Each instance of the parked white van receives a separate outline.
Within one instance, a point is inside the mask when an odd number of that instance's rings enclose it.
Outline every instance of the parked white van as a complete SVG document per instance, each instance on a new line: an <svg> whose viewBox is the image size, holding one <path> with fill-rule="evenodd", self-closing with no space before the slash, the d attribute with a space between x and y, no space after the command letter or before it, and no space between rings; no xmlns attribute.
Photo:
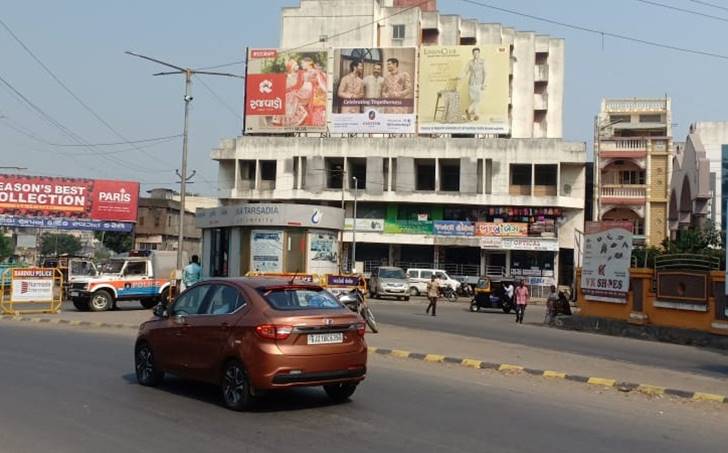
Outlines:
<svg viewBox="0 0 728 453"><path fill-rule="evenodd" d="M427 289L427 285L433 275L440 280L440 284L444 286L448 286L454 290L457 291L460 286L460 282L450 277L444 270L434 269L407 269L407 275L410 295L414 296L421 295L426 295Z"/></svg>

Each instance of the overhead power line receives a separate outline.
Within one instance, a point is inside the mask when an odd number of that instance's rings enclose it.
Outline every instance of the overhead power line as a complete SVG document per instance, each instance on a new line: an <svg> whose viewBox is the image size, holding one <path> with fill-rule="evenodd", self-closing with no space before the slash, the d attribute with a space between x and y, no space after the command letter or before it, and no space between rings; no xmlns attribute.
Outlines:
<svg viewBox="0 0 728 453"><path fill-rule="evenodd" d="M635 1L649 5L656 6L662 8L676 11L688 14L702 17L724 22L728 22L728 18L713 15L696 11L678 7L654 1L648 0L635 0Z"/></svg>
<svg viewBox="0 0 728 453"><path fill-rule="evenodd" d="M130 140L123 135L84 101L59 78L13 31L1 18L0 23L13 38L31 57L37 63L60 85L63 89L87 111L92 114L95 118L116 136L127 144L133 144ZM141 148L135 147L149 158L166 165L167 162L153 155L148 153Z"/></svg>
<svg viewBox="0 0 728 453"><path fill-rule="evenodd" d="M714 8L726 11L728 11L728 7L723 6L712 3L699 0L688 0L694 3Z"/></svg>
<svg viewBox="0 0 728 453"><path fill-rule="evenodd" d="M237 111L233 108L220 96L200 77L194 75L195 79L201 83L202 85L213 97L224 109L232 114L237 120L242 121L242 109L239 111Z"/></svg>
<svg viewBox="0 0 728 453"><path fill-rule="evenodd" d="M535 20L576 30L590 33L604 37L611 37L617 39L638 43L649 46L671 50L679 52L704 56L724 60L728 60L728 55L693 49L676 46L615 33L578 25L571 24L518 11L500 7L490 4L473 0L459 0L459 1L489 9Z"/></svg>
<svg viewBox="0 0 728 453"><path fill-rule="evenodd" d="M391 18L405 13L411 10L418 8L424 4L429 2L432 0L423 0L408 7L404 8L389 15L357 26L332 35L327 36L327 40L345 35L373 25ZM244 59L218 65L205 67L199 69L209 70L222 68L241 64L245 63L246 59ZM319 39L293 48L284 49L289 52L313 45L321 42Z"/></svg>

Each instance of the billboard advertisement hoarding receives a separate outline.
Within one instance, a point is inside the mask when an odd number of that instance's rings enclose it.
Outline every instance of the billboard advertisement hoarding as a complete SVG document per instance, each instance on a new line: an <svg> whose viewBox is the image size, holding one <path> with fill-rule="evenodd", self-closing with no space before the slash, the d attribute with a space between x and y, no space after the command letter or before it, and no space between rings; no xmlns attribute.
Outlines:
<svg viewBox="0 0 728 453"><path fill-rule="evenodd" d="M473 134L504 134L510 131L508 114L509 94L510 53L508 46L490 45L479 46L427 46L421 48L419 60L419 100L418 104L419 124L418 129L420 133Z"/></svg>
<svg viewBox="0 0 728 453"><path fill-rule="evenodd" d="M103 221L128 222L136 222L139 191L139 182L102 180L14 175L0 175L0 215L29 218L38 217L46 218L57 217Z"/></svg>
<svg viewBox="0 0 728 453"><path fill-rule="evenodd" d="M524 237L528 236L528 224L524 223L502 222L503 223L487 222L477 222L475 234L477 236L492 237L490 236L503 237Z"/></svg>
<svg viewBox="0 0 728 453"><path fill-rule="evenodd" d="M326 132L327 123L328 52L324 51L298 51L288 52L275 49L249 49L246 79L245 128L245 133Z"/></svg>
<svg viewBox="0 0 728 453"><path fill-rule="evenodd" d="M433 221L433 232L435 235L446 236L474 236L475 232L475 223L467 221Z"/></svg>
<svg viewBox="0 0 728 453"><path fill-rule="evenodd" d="M604 302L626 303L627 294L629 289L629 269L631 265L633 226L631 222L587 222L585 228L585 242L582 269L581 286L586 299Z"/></svg>
<svg viewBox="0 0 728 453"><path fill-rule="evenodd" d="M28 268L23 269L12 269L11 300L14 302L53 302L54 274L54 269Z"/></svg>
<svg viewBox="0 0 728 453"><path fill-rule="evenodd" d="M417 52L415 48L357 48L353 49L336 49L334 53L333 74L333 95L332 110L329 120L329 131L336 133L414 133L416 129L415 102L416 70L416 58Z"/></svg>

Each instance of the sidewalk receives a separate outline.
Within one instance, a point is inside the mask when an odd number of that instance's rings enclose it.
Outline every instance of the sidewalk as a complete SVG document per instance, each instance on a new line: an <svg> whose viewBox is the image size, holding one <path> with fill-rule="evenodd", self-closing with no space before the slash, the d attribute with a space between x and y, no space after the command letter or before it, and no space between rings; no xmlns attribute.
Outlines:
<svg viewBox="0 0 728 453"><path fill-rule="evenodd" d="M426 354L434 354L499 364L509 364L531 369L547 370L572 375L613 379L619 382L628 382L696 392L702 392L724 395L728 394L728 380L696 375L663 368L657 368L563 352L537 348L478 338L380 324L378 334L367 333L366 339L370 347ZM32 315L25 317L58 320L75 325L82 322L81 326L117 328L126 327L132 332L135 327L152 317L151 310L128 308L114 311L96 313L88 312L64 311L57 315ZM547 327L524 324L518 328L527 329L542 329Z"/></svg>

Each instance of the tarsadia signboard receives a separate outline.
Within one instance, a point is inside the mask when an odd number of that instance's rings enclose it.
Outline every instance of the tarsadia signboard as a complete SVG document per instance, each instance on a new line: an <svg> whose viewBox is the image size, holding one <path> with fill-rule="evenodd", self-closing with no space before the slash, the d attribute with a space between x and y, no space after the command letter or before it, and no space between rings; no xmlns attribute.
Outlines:
<svg viewBox="0 0 728 453"><path fill-rule="evenodd" d="M478 46L425 46L420 49L419 70L418 129L420 133L448 133L503 134L509 132L508 104L509 88L509 46L489 45Z"/></svg>
<svg viewBox="0 0 728 453"><path fill-rule="evenodd" d="M629 287L629 270L631 263L633 225L629 222L586 222L585 239L581 286L586 299L598 301L625 303Z"/></svg>
<svg viewBox="0 0 728 453"><path fill-rule="evenodd" d="M415 102L416 48L356 48L334 50L333 85L333 97L332 110L329 120L329 131L336 133L414 133L416 129Z"/></svg>
<svg viewBox="0 0 728 453"><path fill-rule="evenodd" d="M65 218L123 222L136 222L139 187L138 182L67 178L12 175L0 175L0 214L18 217L61 217Z"/></svg>
<svg viewBox="0 0 728 453"><path fill-rule="evenodd" d="M53 302L54 269L28 268L23 269L12 269L11 301L15 302Z"/></svg>
<svg viewBox="0 0 728 453"><path fill-rule="evenodd" d="M245 112L245 132L252 133L326 132L327 118L328 53L324 51L300 51L288 52L275 49L249 49L246 79Z"/></svg>

